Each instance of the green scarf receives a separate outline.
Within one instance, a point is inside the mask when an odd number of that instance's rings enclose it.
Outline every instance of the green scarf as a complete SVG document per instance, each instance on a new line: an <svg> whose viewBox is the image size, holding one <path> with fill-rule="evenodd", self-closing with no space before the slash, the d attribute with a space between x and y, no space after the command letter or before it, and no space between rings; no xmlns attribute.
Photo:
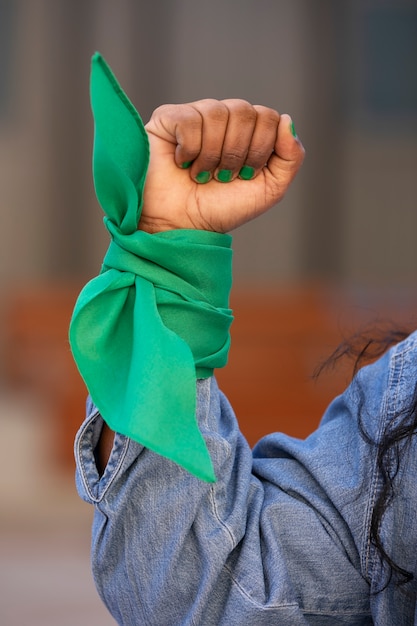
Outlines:
<svg viewBox="0 0 417 626"><path fill-rule="evenodd" d="M123 91L103 58L97 53L92 58L91 81L91 102L95 125L93 157L93 173L96 195L106 216L104 221L112 239L99 275L88 283L81 292L74 309L69 335L73 355L93 401L110 427L179 464L199 478L212 482L216 480L210 457L196 420L196 378L211 377L214 368L226 365L230 341L229 330L232 318L228 303L231 284L231 236L217 233L193 230L174 230L151 235L137 229L142 207L144 186L149 160L149 142L141 118Z"/></svg>

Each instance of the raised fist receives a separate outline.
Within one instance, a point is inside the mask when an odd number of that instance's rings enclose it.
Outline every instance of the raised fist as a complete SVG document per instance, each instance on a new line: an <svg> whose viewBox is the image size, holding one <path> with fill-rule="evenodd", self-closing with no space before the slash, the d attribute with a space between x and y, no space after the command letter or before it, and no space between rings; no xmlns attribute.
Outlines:
<svg viewBox="0 0 417 626"><path fill-rule="evenodd" d="M152 233L174 229L201 229L225 233L262 214L282 199L303 161L304 149L295 133L291 118L264 106L252 105L242 100L228 100L218 101L209 99L181 105L164 105L156 109L146 127L150 141L151 155L145 189L144 202L139 228Z"/></svg>

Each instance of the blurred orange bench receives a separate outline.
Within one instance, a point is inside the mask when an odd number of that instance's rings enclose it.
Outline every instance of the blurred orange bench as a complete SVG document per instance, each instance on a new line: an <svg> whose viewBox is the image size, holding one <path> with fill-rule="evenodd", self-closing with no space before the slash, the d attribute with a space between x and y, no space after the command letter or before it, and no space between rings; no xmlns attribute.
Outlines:
<svg viewBox="0 0 417 626"><path fill-rule="evenodd" d="M345 364L330 373L325 372L318 380L312 380L312 374L321 361L329 355L342 339L339 327L340 312L351 305L349 298L323 286L315 285L276 289L273 293L260 289L235 291L232 300L235 316L232 328L232 346L227 367L216 373L220 385L232 402L243 432L252 445L267 432L281 430L298 437L305 437L316 427L326 406L332 398L342 390L350 377L351 364ZM14 291L9 294L5 320L6 340L4 366L7 383L17 388L31 389L42 397L49 408L55 443L55 461L65 468L73 468L72 448L74 435L83 417L86 391L72 358L67 337L69 323L74 303L80 289L79 285L41 285ZM350 332L354 330L355 322L351 322Z"/></svg>
<svg viewBox="0 0 417 626"><path fill-rule="evenodd" d="M14 390L24 389L37 394L48 413L49 422L55 444L52 461L64 468L73 468L73 438L84 414L86 392L84 384L73 361L68 340L68 329L73 307L80 287L75 285L40 284L42 285L29 285L9 292L4 312L5 347L3 368L7 385Z"/></svg>

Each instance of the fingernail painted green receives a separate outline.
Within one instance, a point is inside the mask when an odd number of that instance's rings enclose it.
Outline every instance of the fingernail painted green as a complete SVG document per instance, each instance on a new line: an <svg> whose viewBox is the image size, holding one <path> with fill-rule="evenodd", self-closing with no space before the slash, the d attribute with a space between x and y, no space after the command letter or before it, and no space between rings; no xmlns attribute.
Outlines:
<svg viewBox="0 0 417 626"><path fill-rule="evenodd" d="M297 137L297 133L295 129L295 126L293 121L291 121L291 132L293 136L294 137L296 138Z"/></svg>
<svg viewBox="0 0 417 626"><path fill-rule="evenodd" d="M217 177L218 181L223 182L230 182L232 178L233 174L231 170L225 169L224 170L220 170L217 175Z"/></svg>
<svg viewBox="0 0 417 626"><path fill-rule="evenodd" d="M239 173L239 177L244 180L249 180L253 178L255 172L254 168L250 166L244 165L241 169Z"/></svg>
<svg viewBox="0 0 417 626"><path fill-rule="evenodd" d="M196 176L196 180L197 182L202 184L207 183L210 179L210 172L206 171L202 171Z"/></svg>
<svg viewBox="0 0 417 626"><path fill-rule="evenodd" d="M190 167L192 163L192 161L189 161L185 162L180 166L184 169L186 169Z"/></svg>

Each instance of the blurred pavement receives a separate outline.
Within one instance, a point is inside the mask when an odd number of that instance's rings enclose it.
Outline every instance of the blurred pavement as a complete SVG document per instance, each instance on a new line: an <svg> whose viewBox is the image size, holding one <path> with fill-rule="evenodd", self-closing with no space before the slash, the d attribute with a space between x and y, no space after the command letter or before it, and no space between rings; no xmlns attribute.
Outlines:
<svg viewBox="0 0 417 626"><path fill-rule="evenodd" d="M1 393L0 398L0 438L2 451L0 463L0 625L8 626L111 626L115 624L97 595L90 570L89 555L90 527L93 509L78 498L70 472L63 473L50 465L49 442L45 437L48 418L40 405L35 404L32 398Z"/></svg>

